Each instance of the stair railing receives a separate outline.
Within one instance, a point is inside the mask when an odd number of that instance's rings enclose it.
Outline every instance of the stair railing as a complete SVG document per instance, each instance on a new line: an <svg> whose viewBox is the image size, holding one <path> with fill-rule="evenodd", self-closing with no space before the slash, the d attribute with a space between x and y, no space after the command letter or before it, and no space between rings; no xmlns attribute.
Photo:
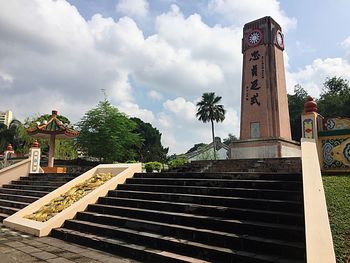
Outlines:
<svg viewBox="0 0 350 263"><path fill-rule="evenodd" d="M336 263L331 231L329 221L327 208L321 173L316 143L314 139L301 138L302 162L303 191L304 203L305 234L306 242L306 255L308 263Z"/></svg>
<svg viewBox="0 0 350 263"><path fill-rule="evenodd" d="M32 146L29 153L29 157L21 158L10 158L14 153L10 144L8 147L6 152L5 150L3 165L2 169L0 169L0 187L5 184L9 184L11 181L18 180L20 177L27 176L31 173L41 173L43 172L40 166L40 150L39 145L36 141Z"/></svg>
<svg viewBox="0 0 350 263"><path fill-rule="evenodd" d="M4 168L5 168L5 162L3 157L1 155L0 160L0 170Z"/></svg>

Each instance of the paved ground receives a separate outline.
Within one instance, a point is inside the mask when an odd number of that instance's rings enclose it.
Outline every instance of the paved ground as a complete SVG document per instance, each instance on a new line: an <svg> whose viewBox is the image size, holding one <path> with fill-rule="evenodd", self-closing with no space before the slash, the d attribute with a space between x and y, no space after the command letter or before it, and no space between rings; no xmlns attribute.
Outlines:
<svg viewBox="0 0 350 263"><path fill-rule="evenodd" d="M38 262L61 263L97 263L101 262L106 263L136 263L136 261L118 257L111 254L92 249L66 242L50 237L44 237L40 238L18 232L7 228L0 223L0 263L27 263Z"/></svg>

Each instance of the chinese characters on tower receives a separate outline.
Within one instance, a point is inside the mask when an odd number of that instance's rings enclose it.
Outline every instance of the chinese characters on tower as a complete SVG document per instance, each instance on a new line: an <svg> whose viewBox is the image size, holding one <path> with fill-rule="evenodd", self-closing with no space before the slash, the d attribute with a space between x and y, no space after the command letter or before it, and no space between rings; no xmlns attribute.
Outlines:
<svg viewBox="0 0 350 263"><path fill-rule="evenodd" d="M257 50L250 52L250 55L248 63L250 67L250 81L247 81L246 90L246 101L250 101L250 105L255 105L260 106L261 104L259 97L259 92L261 88L261 84L259 82L259 77L262 79L264 78L264 65L263 56L258 52L260 51ZM261 70L261 76L259 76L258 71L258 68L260 64Z"/></svg>

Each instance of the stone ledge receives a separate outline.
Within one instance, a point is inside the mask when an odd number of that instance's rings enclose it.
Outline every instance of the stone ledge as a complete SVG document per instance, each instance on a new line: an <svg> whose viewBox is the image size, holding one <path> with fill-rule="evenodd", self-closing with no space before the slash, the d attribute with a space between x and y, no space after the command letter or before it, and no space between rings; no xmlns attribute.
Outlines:
<svg viewBox="0 0 350 263"><path fill-rule="evenodd" d="M4 225L11 228L34 235L41 237L42 236L46 236L50 233L52 229L62 226L65 220L74 218L77 212L85 210L88 205L96 202L98 198L107 194L109 190L115 189L118 184L124 183L127 178L132 177L135 172L141 172L142 168L140 163L134 164L105 164L99 165L74 179L48 194L9 217L4 220ZM76 185L83 182L97 173L111 173L117 175L82 198L64 210L45 222L40 222L24 218L24 216L31 214L39 209L39 208L48 203L53 199L58 197L69 190Z"/></svg>

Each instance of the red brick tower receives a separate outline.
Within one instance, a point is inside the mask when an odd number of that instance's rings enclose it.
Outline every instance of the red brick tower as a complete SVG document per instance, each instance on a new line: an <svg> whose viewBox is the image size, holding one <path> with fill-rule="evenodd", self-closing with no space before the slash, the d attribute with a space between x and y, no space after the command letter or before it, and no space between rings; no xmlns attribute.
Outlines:
<svg viewBox="0 0 350 263"><path fill-rule="evenodd" d="M240 141L235 144L231 152L232 158L252 158L259 157L266 158L273 157L294 156L297 144L291 140L291 134L289 118L288 101L287 96L283 55L284 45L284 38L281 27L270 17L265 17L246 24L243 29L242 49L243 57L242 89L241 98L241 108Z"/></svg>

